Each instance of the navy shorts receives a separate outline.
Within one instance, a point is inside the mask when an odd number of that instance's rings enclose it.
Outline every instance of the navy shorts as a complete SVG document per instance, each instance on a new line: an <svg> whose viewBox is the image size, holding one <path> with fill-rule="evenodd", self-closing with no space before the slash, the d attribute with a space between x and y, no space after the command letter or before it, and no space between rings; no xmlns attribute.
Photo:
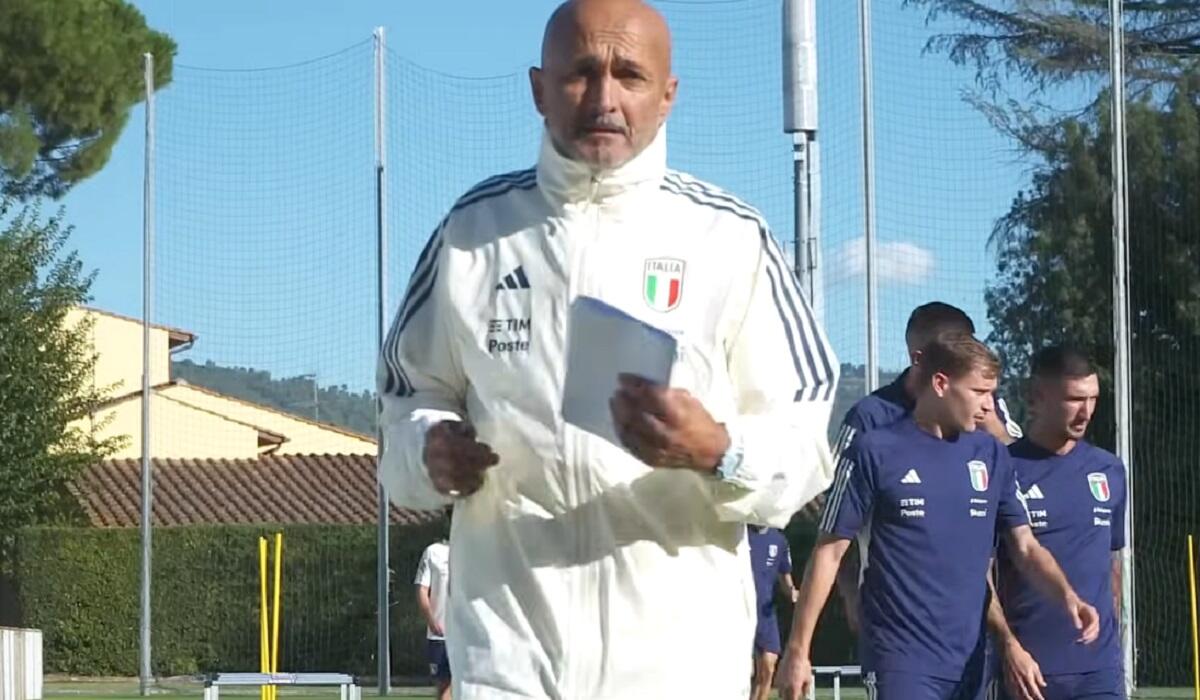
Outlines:
<svg viewBox="0 0 1200 700"><path fill-rule="evenodd" d="M1057 674L1043 675L1048 686L1042 690L1045 700L1126 700L1124 672L1118 668L1075 674ZM1006 700L1010 697L1005 690L999 695Z"/></svg>
<svg viewBox="0 0 1200 700"><path fill-rule="evenodd" d="M447 650L444 640L434 639L427 639L427 652L431 677L435 680L448 682L451 678L451 673Z"/></svg>
<svg viewBox="0 0 1200 700"><path fill-rule="evenodd" d="M949 680L925 675L891 671L866 672L863 679L868 700L972 700L978 691L978 682Z"/></svg>
<svg viewBox="0 0 1200 700"><path fill-rule="evenodd" d="M765 652L773 653L778 656L781 652L781 639L779 629L778 618L773 614L765 617L759 616L756 630L754 644L754 651L756 655Z"/></svg>
<svg viewBox="0 0 1200 700"><path fill-rule="evenodd" d="M977 691L972 700L999 700L1002 696L999 689L1003 682L1003 673L1000 655L990 634L987 634L985 642L981 649L976 649L976 654L981 656L982 677L978 685Z"/></svg>

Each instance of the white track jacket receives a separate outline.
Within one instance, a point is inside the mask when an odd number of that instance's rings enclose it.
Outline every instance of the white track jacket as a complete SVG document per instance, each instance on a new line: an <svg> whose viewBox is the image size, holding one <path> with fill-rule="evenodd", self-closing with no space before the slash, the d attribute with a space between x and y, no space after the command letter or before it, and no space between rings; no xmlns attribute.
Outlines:
<svg viewBox="0 0 1200 700"><path fill-rule="evenodd" d="M378 374L384 426L379 476L396 505L435 509L451 502L432 488L422 457L425 430L440 420L467 418L500 458L480 491L456 503L451 539L452 586L446 630L456 700L540 698L560 700L747 698L756 614L744 523L785 526L794 512L828 487L833 475L826 434L839 365L771 234L759 213L719 188L666 168L665 129L645 151L617 170L595 176L584 166L560 156L545 136L537 167L484 180L457 201L421 253L382 353ZM670 384L688 390L737 437L745 457L731 478L721 479L686 470L652 469L618 446L564 423L561 412L569 305L579 295L596 297L676 336L679 345Z"/></svg>

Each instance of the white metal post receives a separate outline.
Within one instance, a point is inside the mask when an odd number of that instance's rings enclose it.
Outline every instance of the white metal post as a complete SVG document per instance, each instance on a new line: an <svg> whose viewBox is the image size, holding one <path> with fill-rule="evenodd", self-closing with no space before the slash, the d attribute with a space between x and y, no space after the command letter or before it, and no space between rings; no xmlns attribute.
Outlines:
<svg viewBox="0 0 1200 700"><path fill-rule="evenodd" d="M1122 0L1109 0L1112 138L1112 200L1114 267L1113 273L1114 387L1116 422L1116 451L1126 467L1127 496L1125 526L1126 546L1122 553L1121 634L1127 692L1131 694L1136 687L1136 584L1134 567L1134 474L1132 424L1131 418L1132 394L1131 380L1132 338L1130 331L1128 199L1126 144L1126 119L1124 83L1123 11Z"/></svg>
<svg viewBox="0 0 1200 700"><path fill-rule="evenodd" d="M859 0L862 119L863 123L864 199L864 231L865 247L867 348L866 353L866 391L871 392L878 388L879 375L878 356L878 319L877 296L874 129L873 106L873 72L871 38L871 0Z"/></svg>
<svg viewBox="0 0 1200 700"><path fill-rule="evenodd" d="M151 602L150 598L151 574L152 504L151 405L152 392L151 379L150 325L153 317L154 283L154 244L155 240L154 213L155 103L154 58L151 53L144 53L145 115L143 242L142 375L141 455L141 520L140 524L141 546L140 596L139 691L144 696L149 694L152 670L151 657Z"/></svg>
<svg viewBox="0 0 1200 700"><path fill-rule="evenodd" d="M377 316L376 320L377 332L375 347L378 352L382 348L387 332L387 237L386 182L386 109L385 36L384 27L377 27L374 34L374 96L376 217L377 227ZM378 690L380 695L387 695L390 690L390 632L389 539L389 498L382 481L377 479L378 489L377 542L377 631ZM383 436L379 428L379 401L376 405L377 442L379 451L383 450Z"/></svg>

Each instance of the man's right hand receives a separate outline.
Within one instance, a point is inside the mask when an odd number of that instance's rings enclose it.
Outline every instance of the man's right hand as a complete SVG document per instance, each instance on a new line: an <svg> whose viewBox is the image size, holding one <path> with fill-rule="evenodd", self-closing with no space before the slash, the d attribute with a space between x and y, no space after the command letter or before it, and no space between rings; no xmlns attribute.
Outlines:
<svg viewBox="0 0 1200 700"><path fill-rule="evenodd" d="M808 654L795 652L789 648L785 652L776 672L775 678L780 700L804 700L808 697L813 685L813 669Z"/></svg>
<svg viewBox="0 0 1200 700"><path fill-rule="evenodd" d="M487 444L477 441L474 427L466 421L442 421L429 428L425 435L424 462L434 488L440 493L454 497L468 496L481 488L486 470L499 462L499 458Z"/></svg>
<svg viewBox="0 0 1200 700"><path fill-rule="evenodd" d="M1036 661L1021 645L1014 640L1005 646L1004 653L1004 671L1005 681L1010 694L1017 700L1045 700L1041 690L1047 685L1041 673L1040 668Z"/></svg>

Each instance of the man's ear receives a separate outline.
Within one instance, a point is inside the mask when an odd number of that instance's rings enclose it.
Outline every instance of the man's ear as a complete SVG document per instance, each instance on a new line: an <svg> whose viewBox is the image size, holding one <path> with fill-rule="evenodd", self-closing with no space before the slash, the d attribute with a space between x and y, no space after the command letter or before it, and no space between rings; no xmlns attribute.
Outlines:
<svg viewBox="0 0 1200 700"><path fill-rule="evenodd" d="M544 98L542 80L543 74L540 68L534 67L529 68L529 77L531 92L535 106L539 114L545 117Z"/></svg>
<svg viewBox="0 0 1200 700"><path fill-rule="evenodd" d="M948 391L950 384L950 380L949 376L942 372L938 372L933 375L932 380L931 380L935 391L939 397L944 397Z"/></svg>
<svg viewBox="0 0 1200 700"><path fill-rule="evenodd" d="M1035 378L1029 382L1026 394L1026 404L1027 412L1031 418L1036 416L1038 408L1044 399L1045 393L1044 388L1040 380Z"/></svg>
<svg viewBox="0 0 1200 700"><path fill-rule="evenodd" d="M665 123L673 107L677 94L679 79L675 76L670 76L667 81L663 97L660 105L658 122L659 128Z"/></svg>

